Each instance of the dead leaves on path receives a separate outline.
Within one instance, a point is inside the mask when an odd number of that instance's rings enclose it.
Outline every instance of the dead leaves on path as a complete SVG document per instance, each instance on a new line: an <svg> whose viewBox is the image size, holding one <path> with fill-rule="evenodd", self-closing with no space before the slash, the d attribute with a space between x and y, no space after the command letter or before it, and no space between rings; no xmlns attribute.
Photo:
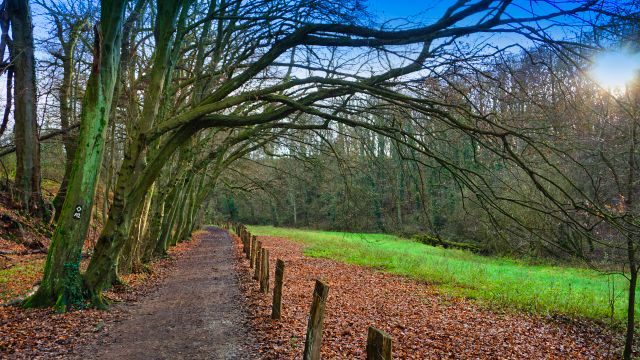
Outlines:
<svg viewBox="0 0 640 360"><path fill-rule="evenodd" d="M615 339L604 329L594 325L546 320L525 314L502 313L489 310L469 300L444 296L431 286L406 278L351 265L341 264L330 260L303 257L301 246L281 238L259 237L265 247L269 248L273 262L270 268L272 280L275 259L283 259L286 263L283 297L283 321L270 320L272 293L260 295L257 282L251 278L247 260L242 257L241 244L236 238L237 266L259 347L264 359L299 359L302 355L308 313L315 279L323 279L330 287L324 325L322 355L324 359L365 359L367 326L374 326L387 332L393 337L393 356L398 359L438 359L447 358L492 359L598 359L613 358L619 351L620 339Z"/></svg>

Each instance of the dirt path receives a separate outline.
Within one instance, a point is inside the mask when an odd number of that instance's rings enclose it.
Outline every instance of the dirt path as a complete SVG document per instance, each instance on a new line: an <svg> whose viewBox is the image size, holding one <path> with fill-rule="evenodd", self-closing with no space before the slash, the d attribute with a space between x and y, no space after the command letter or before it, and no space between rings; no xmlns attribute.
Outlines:
<svg viewBox="0 0 640 360"><path fill-rule="evenodd" d="M174 273L169 276L157 291L135 304L125 305L118 309L126 313L123 320L111 326L106 337L77 354L79 358L86 357L105 359L254 359L248 327L247 315L242 306L243 298L239 289L239 281L234 266L234 256L233 241L227 233L215 228L208 228L199 245L180 259Z"/></svg>

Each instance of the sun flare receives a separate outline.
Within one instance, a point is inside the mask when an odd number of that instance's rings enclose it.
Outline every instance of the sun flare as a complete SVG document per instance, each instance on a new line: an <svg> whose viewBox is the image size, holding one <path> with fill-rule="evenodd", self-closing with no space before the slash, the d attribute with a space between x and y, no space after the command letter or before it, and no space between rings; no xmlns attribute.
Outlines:
<svg viewBox="0 0 640 360"><path fill-rule="evenodd" d="M601 53L594 58L592 67L590 71L590 76L603 87L609 90L619 90L623 89L632 81L637 77L640 71L640 53L633 53L623 50L616 50Z"/></svg>

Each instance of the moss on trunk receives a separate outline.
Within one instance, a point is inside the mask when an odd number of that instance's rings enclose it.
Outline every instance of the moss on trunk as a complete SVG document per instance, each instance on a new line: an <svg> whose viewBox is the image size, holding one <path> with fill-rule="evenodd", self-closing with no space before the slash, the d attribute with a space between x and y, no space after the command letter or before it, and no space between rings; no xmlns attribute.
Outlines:
<svg viewBox="0 0 640 360"><path fill-rule="evenodd" d="M83 244L87 233L103 153L106 125L111 106L120 52L121 25L127 0L115 0L101 3L101 25L96 30L96 39L93 65L83 101L78 145L74 159L67 195L61 211L59 220L51 242L40 288L34 295L26 300L24 305L28 307L39 306L55 306L61 311L84 300L87 292L77 290L81 285L78 280L78 272L73 270L78 266Z"/></svg>

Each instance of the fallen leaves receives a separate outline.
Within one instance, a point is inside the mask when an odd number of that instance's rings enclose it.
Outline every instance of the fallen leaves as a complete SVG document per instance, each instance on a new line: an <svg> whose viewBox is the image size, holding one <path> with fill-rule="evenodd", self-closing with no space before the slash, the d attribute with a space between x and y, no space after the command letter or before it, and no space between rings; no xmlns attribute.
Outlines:
<svg viewBox="0 0 640 360"><path fill-rule="evenodd" d="M62 357L71 351L74 340L81 338L86 338L109 313L93 310L82 310L64 314L56 314L50 309L24 309L13 307L0 308L0 357L9 357L17 359L24 358L32 358L37 356L45 358Z"/></svg>
<svg viewBox="0 0 640 360"><path fill-rule="evenodd" d="M596 359L615 358L622 341L602 327L590 323L562 322L520 313L516 314L487 309L470 300L445 296L429 285L406 278L352 265L342 264L331 260L303 257L301 246L285 239L269 237L258 237L265 247L269 248L273 261L270 267L273 276L275 259L283 259L286 263L283 297L283 321L270 320L272 292L262 296L242 253L240 241L236 239L237 265L252 322L264 359L300 359L303 351L307 320L315 278L323 279L330 287L324 324L322 358L327 359L361 359L365 357L367 326L374 326L389 333L393 338L394 359L439 359L444 358L507 359Z"/></svg>
<svg viewBox="0 0 640 360"><path fill-rule="evenodd" d="M24 255L8 256L4 257L8 263L4 268L0 268L0 304L11 301L29 292L33 287L41 278L46 255L42 254L36 254L32 255Z"/></svg>
<svg viewBox="0 0 640 360"><path fill-rule="evenodd" d="M112 324L127 315L116 309L108 312L90 309L74 311L63 314L58 314L49 309L24 309L16 307L0 307L0 358L23 359L44 358L48 359L57 358L65 359L72 355L77 347L93 342L98 337L104 336ZM111 301L135 301L157 288L176 265L178 258L198 244L200 236L195 236L192 241L180 243L169 251L170 257L152 262L145 273L126 275L122 277L128 284L105 293ZM19 289L31 288L33 281L23 278L11 282L15 288L14 294L23 295ZM42 259L33 259L42 263ZM3 290L9 288L3 284ZM34 275L39 279L39 273Z"/></svg>

